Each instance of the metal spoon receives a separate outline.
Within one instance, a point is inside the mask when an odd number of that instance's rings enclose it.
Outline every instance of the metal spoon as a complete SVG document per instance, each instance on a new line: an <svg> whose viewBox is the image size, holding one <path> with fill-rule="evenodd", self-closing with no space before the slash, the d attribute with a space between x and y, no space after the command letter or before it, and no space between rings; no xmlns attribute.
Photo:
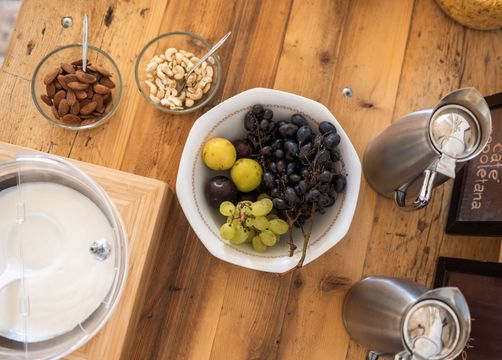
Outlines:
<svg viewBox="0 0 502 360"><path fill-rule="evenodd" d="M82 38L82 72L86 72L87 65L87 61L88 41L88 16L84 15L83 23Z"/></svg>
<svg viewBox="0 0 502 360"><path fill-rule="evenodd" d="M195 63L185 75L183 81L184 79L184 83L182 87L181 88L181 92L186 86L186 84L189 76L205 61L222 45L228 38L231 34L231 32L228 32L225 36L218 41L205 55L201 57L199 61Z"/></svg>

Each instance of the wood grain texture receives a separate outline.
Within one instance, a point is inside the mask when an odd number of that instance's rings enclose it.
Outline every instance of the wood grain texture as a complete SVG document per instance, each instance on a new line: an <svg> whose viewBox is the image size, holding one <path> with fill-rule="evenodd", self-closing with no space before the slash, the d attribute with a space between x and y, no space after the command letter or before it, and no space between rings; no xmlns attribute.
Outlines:
<svg viewBox="0 0 502 360"><path fill-rule="evenodd" d="M189 2L150 0L62 1L25 0L23 4L12 43L0 76L0 140L27 146L37 149L162 180L174 188L181 153L192 124L204 111L241 91L255 87L271 87L296 93L321 102L330 108L351 139L361 158L369 141L395 119L408 112L433 105L442 95L461 86L476 85L485 95L501 90L500 31L478 32L467 30L451 21L432 0L375 1L367 0L268 0L258 1L202 0ZM359 200L352 227L345 239L319 259L303 269L279 276L242 269L225 263L211 256L194 234L176 200L170 203L158 249L150 258L153 276L150 282L142 281L147 294L137 314L138 323L121 342L109 341L103 353L91 355L99 360L124 343L121 359L364 359L365 350L348 340L341 319L341 307L347 288L366 274L383 274L409 278L430 286L438 255L483 259L498 259L501 239L447 236L443 232L451 185L447 184L435 191L433 203L424 211L409 213L398 211L390 200L379 197L363 179ZM36 63L45 53L59 44L78 41L81 15L86 11L91 17L91 39L116 59L124 78L124 98L117 112L106 126L87 132L69 133L49 125L37 113L28 95L31 76ZM147 104L135 88L133 67L137 54L145 43L159 33L174 30L192 31L214 42L227 32L232 31L232 38L219 50L225 78L213 104L193 114L176 116L160 113ZM59 24L62 15L72 15L76 21L73 28L64 31ZM341 97L343 87L352 87L352 98Z"/></svg>
<svg viewBox="0 0 502 360"><path fill-rule="evenodd" d="M66 358L70 360L109 359L119 359L130 352L130 346L136 336L135 329L139 320L139 316L146 294L146 287L150 279L153 267L149 259L153 257L159 246L161 232L164 228L168 204L174 202L173 193L168 191L166 184L160 181L86 163L74 161L77 166L95 180L109 195L121 213L128 236L129 265L127 278L122 297L115 311L101 331L89 342ZM0 142L0 161L12 160L14 152L25 152L29 149Z"/></svg>

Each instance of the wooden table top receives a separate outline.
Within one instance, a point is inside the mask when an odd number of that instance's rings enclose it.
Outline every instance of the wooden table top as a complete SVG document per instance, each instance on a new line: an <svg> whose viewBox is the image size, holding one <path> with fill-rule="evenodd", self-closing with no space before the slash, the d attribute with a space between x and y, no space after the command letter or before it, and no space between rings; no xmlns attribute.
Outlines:
<svg viewBox="0 0 502 360"><path fill-rule="evenodd" d="M64 156L163 180L173 189L182 148L192 124L203 112L182 116L166 115L152 108L140 95L134 82L134 62L143 45L159 33L176 30L190 31L201 35L213 43L229 30L234 34L220 50L225 78L214 104L249 88L267 87L288 91L314 99L329 107L347 132L360 156L371 139L399 116L411 111L433 105L444 94L459 87L474 86L486 95L502 90L501 31L482 32L465 29L445 16L433 0L366 1L318 0L242 1L220 0L180 1L149 0L63 1L24 0L0 78L0 140ZM377 274L408 278L426 285L432 284L437 257L441 255L486 260L498 260L501 238L448 237L443 231L451 192L451 182L435 191L434 200L425 211L409 213L398 210L391 201L376 195L363 179L356 213L349 234L325 255L304 268L281 276L248 270L227 264L211 256L194 234L177 203L172 205L161 245L154 261L154 276L150 285L129 359L364 359L365 350L349 340L341 320L341 306L347 289L364 275ZM117 112L108 124L95 130L77 133L64 131L48 124L37 112L30 96L31 76L38 61L55 46L80 41L81 17L85 12L90 15L90 42L102 48L117 60L124 79L124 96ZM60 24L62 16L73 16L75 26L64 30ZM342 97L344 86L354 90L351 98Z"/></svg>

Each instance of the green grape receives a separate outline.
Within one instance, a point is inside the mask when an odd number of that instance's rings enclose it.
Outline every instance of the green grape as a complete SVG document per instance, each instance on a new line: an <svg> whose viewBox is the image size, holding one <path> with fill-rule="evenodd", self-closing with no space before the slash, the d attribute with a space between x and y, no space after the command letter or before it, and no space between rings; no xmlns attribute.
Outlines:
<svg viewBox="0 0 502 360"><path fill-rule="evenodd" d="M258 252L264 252L267 250L267 246L261 241L259 236L254 236L252 240L252 245L254 250Z"/></svg>
<svg viewBox="0 0 502 360"><path fill-rule="evenodd" d="M266 198L270 199L271 198L268 194L264 193L262 193L258 195L257 199L258 201L263 199Z"/></svg>
<svg viewBox="0 0 502 360"><path fill-rule="evenodd" d="M266 214L270 213L273 209L273 203L271 199L269 198L265 198L260 200L264 205L267 209L267 213Z"/></svg>
<svg viewBox="0 0 502 360"><path fill-rule="evenodd" d="M278 235L280 235L284 234L288 232L289 227L286 221L279 219L273 219L269 221L269 230Z"/></svg>
<svg viewBox="0 0 502 360"><path fill-rule="evenodd" d="M250 229L248 233L248 236L245 242L246 243L251 243L254 236L255 237L256 235L256 231L254 229Z"/></svg>
<svg viewBox="0 0 502 360"><path fill-rule="evenodd" d="M278 216L276 214L272 213L268 215L267 214L267 218L270 222L270 220L278 219Z"/></svg>
<svg viewBox="0 0 502 360"><path fill-rule="evenodd" d="M260 216L266 216L271 211L273 207L273 203L270 199L264 198L264 199L257 201L252 204L251 210L251 214L257 217Z"/></svg>
<svg viewBox="0 0 502 360"><path fill-rule="evenodd" d="M235 207L230 201L225 201L221 203L219 209L220 213L225 216L230 216L234 213Z"/></svg>
<svg viewBox="0 0 502 360"><path fill-rule="evenodd" d="M253 218L247 218L244 223L246 227L252 228L250 227L254 226L255 220L254 218Z"/></svg>
<svg viewBox="0 0 502 360"><path fill-rule="evenodd" d="M275 245L277 242L277 237L272 231L268 230L263 230L259 235L261 242L270 247Z"/></svg>
<svg viewBox="0 0 502 360"><path fill-rule="evenodd" d="M230 240L231 243L236 244L241 244L245 242L249 234L249 231L247 230L239 223L235 228L235 236L231 239Z"/></svg>
<svg viewBox="0 0 502 360"><path fill-rule="evenodd" d="M226 223L227 222L228 223L232 223L233 219L233 216L228 216L227 219Z"/></svg>
<svg viewBox="0 0 502 360"><path fill-rule="evenodd" d="M224 223L220 228L220 235L223 239L228 240L232 240L236 234L236 230L235 227L228 223Z"/></svg>
<svg viewBox="0 0 502 360"><path fill-rule="evenodd" d="M259 230L262 231L267 229L269 225L269 222L266 217L260 216L259 216L254 219L254 227Z"/></svg>

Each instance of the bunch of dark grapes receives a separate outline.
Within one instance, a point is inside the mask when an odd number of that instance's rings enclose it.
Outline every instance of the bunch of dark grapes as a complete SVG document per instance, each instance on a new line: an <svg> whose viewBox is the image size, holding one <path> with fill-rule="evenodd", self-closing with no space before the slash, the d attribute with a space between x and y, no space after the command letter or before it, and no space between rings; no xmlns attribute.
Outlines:
<svg viewBox="0 0 502 360"><path fill-rule="evenodd" d="M291 225L301 228L304 235L303 255L299 265L303 262L312 226L312 217L314 213L325 213L326 208L333 206L339 194L345 190L346 184L346 177L340 173L341 167L339 163L340 157L338 146L340 142L340 137L335 127L332 123L324 121L318 125L318 132L311 127L305 117L300 114L294 114L287 120L273 121L274 113L258 104L253 106L251 110L245 114L244 124L247 134L246 138L251 147L250 157L258 161L262 165L264 171L261 191L269 194L279 215ZM290 257L296 248L290 232ZM310 228L304 229L308 221Z"/></svg>

